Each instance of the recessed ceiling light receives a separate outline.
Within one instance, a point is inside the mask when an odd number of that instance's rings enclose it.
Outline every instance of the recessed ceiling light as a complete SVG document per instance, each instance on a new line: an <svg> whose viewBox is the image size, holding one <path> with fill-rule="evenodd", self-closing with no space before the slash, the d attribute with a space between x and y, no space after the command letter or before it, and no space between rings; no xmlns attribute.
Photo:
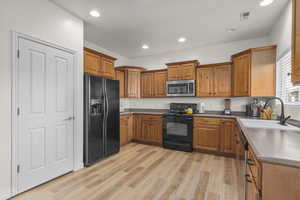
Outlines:
<svg viewBox="0 0 300 200"><path fill-rule="evenodd" d="M265 7L273 3L275 1L273 0L262 0L260 3L261 8L262 7Z"/></svg>
<svg viewBox="0 0 300 200"><path fill-rule="evenodd" d="M97 18L101 16L100 15L99 11L95 10L91 10L89 14L93 17Z"/></svg>
<svg viewBox="0 0 300 200"><path fill-rule="evenodd" d="M229 28L228 27L227 32L231 32L229 33L234 32L238 30L235 28Z"/></svg>
<svg viewBox="0 0 300 200"><path fill-rule="evenodd" d="M184 37L180 37L178 40L178 42L182 43L186 42L186 38Z"/></svg>
<svg viewBox="0 0 300 200"><path fill-rule="evenodd" d="M149 49L149 46L145 44L145 45L142 46L143 49Z"/></svg>

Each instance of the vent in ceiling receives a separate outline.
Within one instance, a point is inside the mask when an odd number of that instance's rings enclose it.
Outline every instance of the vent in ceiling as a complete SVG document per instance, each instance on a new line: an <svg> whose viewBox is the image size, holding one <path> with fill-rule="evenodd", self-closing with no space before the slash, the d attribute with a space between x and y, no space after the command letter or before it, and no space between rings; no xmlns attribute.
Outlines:
<svg viewBox="0 0 300 200"><path fill-rule="evenodd" d="M250 12L242 12L240 15L240 20L243 21L248 20L250 16Z"/></svg>

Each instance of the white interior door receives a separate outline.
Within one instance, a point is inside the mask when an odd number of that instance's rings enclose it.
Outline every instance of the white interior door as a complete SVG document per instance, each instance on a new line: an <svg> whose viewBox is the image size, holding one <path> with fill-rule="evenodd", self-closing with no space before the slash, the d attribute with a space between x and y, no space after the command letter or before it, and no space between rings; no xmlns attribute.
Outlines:
<svg viewBox="0 0 300 200"><path fill-rule="evenodd" d="M18 42L20 53L18 64L18 106L20 111L18 118L18 162L19 166L18 181L18 192L24 191L73 170L73 93L73 70L74 56L69 53L40 43L25 39L19 37Z"/></svg>

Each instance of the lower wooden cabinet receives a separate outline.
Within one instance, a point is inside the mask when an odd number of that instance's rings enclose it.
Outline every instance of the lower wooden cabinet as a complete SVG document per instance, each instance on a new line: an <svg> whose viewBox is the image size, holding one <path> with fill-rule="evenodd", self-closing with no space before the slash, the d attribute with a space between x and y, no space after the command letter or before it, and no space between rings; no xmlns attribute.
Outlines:
<svg viewBox="0 0 300 200"><path fill-rule="evenodd" d="M134 138L132 138L136 141L153 143L160 144L162 143L162 116L158 115L146 115L142 114L144 115L134 115L133 119L134 129Z"/></svg>
<svg viewBox="0 0 300 200"><path fill-rule="evenodd" d="M215 152L225 153L233 155L235 151L235 131L236 131L235 127L236 123L235 119L212 118L202 117L194 117L193 142L193 149L207 150Z"/></svg>
<svg viewBox="0 0 300 200"><path fill-rule="evenodd" d="M132 138L132 116L130 115L121 115L120 118L120 144L121 146L126 144L130 142L131 142Z"/></svg>
<svg viewBox="0 0 300 200"><path fill-rule="evenodd" d="M221 120L220 129L220 142L221 140L220 146L220 150L221 152L234 154L235 152L235 141L236 121L233 119L223 119Z"/></svg>

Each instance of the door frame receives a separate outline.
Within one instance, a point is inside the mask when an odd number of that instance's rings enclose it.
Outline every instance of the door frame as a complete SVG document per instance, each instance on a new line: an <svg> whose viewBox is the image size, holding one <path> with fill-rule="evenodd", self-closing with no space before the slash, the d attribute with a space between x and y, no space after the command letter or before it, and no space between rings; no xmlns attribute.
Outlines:
<svg viewBox="0 0 300 200"><path fill-rule="evenodd" d="M83 89L82 84L83 79L82 76L83 73L79 63L80 57L82 53L45 41L25 34L14 31L11 31L11 94L11 196L17 195L19 193L17 189L18 187L18 174L17 170L18 162L18 150L19 146L18 142L19 136L18 124L19 124L17 112L18 104L17 106L18 98L18 58L18 42L19 38L21 38L42 44L54 48L67 52L73 55L74 59L73 68L74 66L73 75L73 95L74 101L73 106L74 116L75 118L73 122L73 171L83 168L83 159L82 161L83 154L81 149L83 149L83 130L82 115L83 111L81 98Z"/></svg>

